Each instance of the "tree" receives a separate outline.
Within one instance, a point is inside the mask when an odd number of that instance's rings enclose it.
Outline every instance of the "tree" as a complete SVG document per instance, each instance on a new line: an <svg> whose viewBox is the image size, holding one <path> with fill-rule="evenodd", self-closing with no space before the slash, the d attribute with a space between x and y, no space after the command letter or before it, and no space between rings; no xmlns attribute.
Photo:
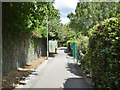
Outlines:
<svg viewBox="0 0 120 90"><path fill-rule="evenodd" d="M50 21L54 20L55 22L55 20L59 21L60 17L59 15L60 15L59 11L55 9L52 3L48 2L8 2L6 3L7 2L3 3L3 9L2 7L3 15L3 33L6 33L6 36L19 36L25 33L34 35L35 36L42 38L40 37L46 37L47 35L47 24L48 20ZM56 22L55 25L57 24Z"/></svg>
<svg viewBox="0 0 120 90"><path fill-rule="evenodd" d="M89 28L91 28L95 25L101 21L103 21L105 19L117 16L120 11L119 10L120 7L118 6L120 5L117 1L117 3L113 2L79 2L77 5L75 12L75 14L72 13L68 14L68 18L70 19L70 28L71 28L77 32L81 32L84 35L88 35Z"/></svg>

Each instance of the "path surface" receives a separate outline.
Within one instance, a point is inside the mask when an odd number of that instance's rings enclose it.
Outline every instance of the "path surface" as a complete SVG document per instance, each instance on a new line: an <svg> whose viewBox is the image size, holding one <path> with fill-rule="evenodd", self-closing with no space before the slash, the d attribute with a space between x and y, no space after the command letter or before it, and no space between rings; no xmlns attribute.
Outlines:
<svg viewBox="0 0 120 90"><path fill-rule="evenodd" d="M31 75L31 77L28 81L26 85L21 85L18 87L16 88L89 88L87 84L83 78L77 70L73 61L72 57L69 57L66 52L65 54L66 47L61 47L57 52L59 53L54 56L56 57L51 57L47 60L41 65L37 68L38 74L39 75Z"/></svg>

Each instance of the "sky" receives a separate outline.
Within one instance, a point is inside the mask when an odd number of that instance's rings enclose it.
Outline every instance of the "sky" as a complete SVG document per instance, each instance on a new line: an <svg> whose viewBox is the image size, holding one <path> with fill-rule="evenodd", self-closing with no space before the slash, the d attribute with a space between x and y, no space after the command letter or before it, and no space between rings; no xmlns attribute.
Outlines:
<svg viewBox="0 0 120 90"><path fill-rule="evenodd" d="M66 24L70 21L67 17L68 14L72 12L75 13L75 9L77 5L78 0L55 0L55 3L53 4L57 10L58 8L61 14L60 16L61 18L61 23Z"/></svg>

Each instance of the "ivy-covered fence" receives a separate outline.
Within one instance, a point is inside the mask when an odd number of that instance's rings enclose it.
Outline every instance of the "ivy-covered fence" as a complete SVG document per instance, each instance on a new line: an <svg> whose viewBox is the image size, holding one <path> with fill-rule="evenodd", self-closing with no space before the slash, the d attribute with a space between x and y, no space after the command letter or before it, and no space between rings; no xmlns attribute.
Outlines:
<svg viewBox="0 0 120 90"><path fill-rule="evenodd" d="M2 58L3 56L3 65L2 63L3 69L3 75L4 75L14 70L18 67L25 65L28 62L37 58L41 56L46 55L47 49L46 51L47 44L46 40L47 34L47 23L48 19L50 21L54 19L52 18L56 18L59 17L59 13L58 12L51 3L47 2L36 2L32 1L34 2L3 2L2 5L2 36L3 40L2 41L3 53Z"/></svg>
<svg viewBox="0 0 120 90"><path fill-rule="evenodd" d="M14 70L18 67L24 66L26 63L31 61L35 59L40 57L41 56L46 56L47 52L46 47L47 47L47 43L46 38L42 38L42 39L36 37L26 36L28 35L23 35L22 38L19 38L15 36L13 38L13 36L8 38L4 38L6 37L3 32L3 56L2 55L3 59L3 63L2 66L3 75L5 75ZM17 39L12 39L15 38Z"/></svg>

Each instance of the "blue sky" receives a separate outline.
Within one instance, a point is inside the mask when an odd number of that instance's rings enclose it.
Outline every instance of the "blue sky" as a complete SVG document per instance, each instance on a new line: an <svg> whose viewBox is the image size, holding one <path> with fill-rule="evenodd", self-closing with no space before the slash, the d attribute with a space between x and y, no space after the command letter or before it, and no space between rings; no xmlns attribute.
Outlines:
<svg viewBox="0 0 120 90"><path fill-rule="evenodd" d="M75 9L77 5L78 0L55 0L55 3L53 4L57 10L58 8L61 14L61 23L65 24L69 22L69 18L68 20L67 15L68 14L72 12L74 13Z"/></svg>

